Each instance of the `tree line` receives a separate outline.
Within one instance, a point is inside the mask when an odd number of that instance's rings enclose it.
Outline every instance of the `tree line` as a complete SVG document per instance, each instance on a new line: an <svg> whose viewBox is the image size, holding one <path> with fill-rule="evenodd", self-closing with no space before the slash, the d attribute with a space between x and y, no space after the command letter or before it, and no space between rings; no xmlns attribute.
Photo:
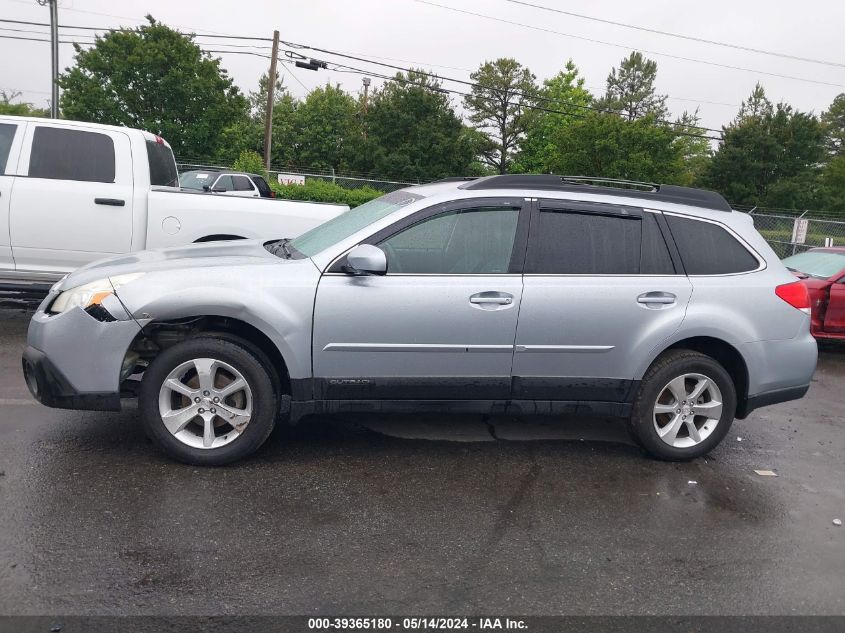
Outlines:
<svg viewBox="0 0 845 633"><path fill-rule="evenodd" d="M420 68L398 73L369 95L353 94L328 83L297 99L280 80L275 85L271 158L274 168L295 167L375 174L382 179L425 182L448 176L522 172L571 174L706 187L723 193L733 204L788 209L815 209L845 216L845 93L839 95L821 115L798 111L785 102L771 103L761 85L756 85L735 116L718 134L702 129L697 110L671 119L665 96L656 89L657 63L633 51L606 78L604 94L592 94L572 59L555 75L539 83L532 71L511 57L487 61L471 74L471 85L462 91L447 89L435 73ZM245 151L263 152L263 130L269 77L261 76L258 90L244 96L215 58L205 52L190 38L149 17L147 26L103 34L87 51L77 46L75 64L60 77L62 115L67 118L144 128L168 138L179 160L232 163ZM13 103L6 93L0 99L0 112L26 114L26 104Z"/></svg>

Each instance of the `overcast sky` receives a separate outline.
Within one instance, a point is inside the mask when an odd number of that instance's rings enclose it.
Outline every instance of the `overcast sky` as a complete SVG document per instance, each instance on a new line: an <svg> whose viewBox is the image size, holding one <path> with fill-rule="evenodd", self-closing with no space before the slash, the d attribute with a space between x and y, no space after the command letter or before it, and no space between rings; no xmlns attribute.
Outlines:
<svg viewBox="0 0 845 633"><path fill-rule="evenodd" d="M306 0L297 2L262 0L59 0L59 24L103 27L138 26L146 13L182 31L270 37L277 27L282 39L393 63L429 67L444 76L463 79L484 60L512 56L530 68L540 80L552 76L572 57L593 93L602 93L609 70L634 48L658 62L657 88L670 96L668 104L673 115L699 107L703 126L717 128L730 121L757 81L762 83L772 101L785 100L800 110L822 112L837 94L845 91L845 0L772 1L714 0L703 2L604 0L529 0L533 3L633 25L830 62L823 65L674 38L511 4L505 0L430 0L434 3L537 27L532 29L451 11L414 0ZM26 101L45 106L50 91L50 47L45 43L0 38L0 89L20 91ZM322 70L318 72L297 69L294 78L286 71L283 81L297 97L325 82L338 82L351 91L360 90L362 76ZM245 93L254 89L270 61L251 55L221 54L222 64ZM33 0L0 0L0 18L49 22L49 10ZM746 68L756 72L736 70L668 57L659 53ZM61 45L61 68L73 64L73 47ZM0 34L40 38L32 33L0 30ZM40 27L0 23L5 28L44 30ZM818 83L771 76L763 72L811 80ZM390 70L369 67L378 72L393 74ZM556 31L587 40L548 32ZM66 40L72 33L61 31Z"/></svg>

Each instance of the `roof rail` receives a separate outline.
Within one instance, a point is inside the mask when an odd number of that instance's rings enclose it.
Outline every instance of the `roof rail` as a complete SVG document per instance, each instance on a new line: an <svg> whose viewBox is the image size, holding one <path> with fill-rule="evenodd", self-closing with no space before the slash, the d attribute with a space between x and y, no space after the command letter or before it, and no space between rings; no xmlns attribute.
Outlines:
<svg viewBox="0 0 845 633"><path fill-rule="evenodd" d="M456 182L467 182L479 179L477 176L458 176L456 177L448 177L437 180L427 184L443 183Z"/></svg>
<svg viewBox="0 0 845 633"><path fill-rule="evenodd" d="M582 192L672 203L730 212L732 209L724 197L715 192L694 188L614 179L573 176L541 175L500 175L478 178L459 187L469 190L528 189L578 193Z"/></svg>

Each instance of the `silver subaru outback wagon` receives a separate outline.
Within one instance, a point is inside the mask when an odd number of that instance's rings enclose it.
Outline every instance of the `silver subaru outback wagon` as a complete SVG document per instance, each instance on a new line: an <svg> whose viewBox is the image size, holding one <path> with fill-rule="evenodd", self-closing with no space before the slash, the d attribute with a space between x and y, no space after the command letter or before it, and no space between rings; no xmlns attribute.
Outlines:
<svg viewBox="0 0 845 633"><path fill-rule="evenodd" d="M86 265L57 284L32 319L22 366L31 392L45 406L119 411L122 397L138 397L140 417L150 436L176 460L215 466L244 457L260 447L277 422L319 413L443 411L494 414L600 415L626 417L633 437L651 456L682 461L706 454L724 438L734 418L744 418L755 408L804 396L818 360L816 345L809 332L810 308L806 289L788 272L754 228L750 216L733 211L720 195L696 189L558 177L505 175L474 179L452 179L391 193L342 215L294 239L210 243L120 256Z"/></svg>

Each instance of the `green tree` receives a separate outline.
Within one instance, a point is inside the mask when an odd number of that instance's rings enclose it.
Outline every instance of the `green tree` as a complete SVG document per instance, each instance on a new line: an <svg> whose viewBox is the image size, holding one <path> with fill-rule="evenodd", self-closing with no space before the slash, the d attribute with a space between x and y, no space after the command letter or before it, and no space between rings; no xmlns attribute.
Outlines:
<svg viewBox="0 0 845 633"><path fill-rule="evenodd" d="M534 75L514 59L501 58L491 62L486 62L470 76L474 84L469 95L464 98L464 105L469 113L469 121L486 136L486 141L480 148L482 161L500 173L507 173L525 135L527 124L526 110L534 103L537 89Z"/></svg>
<svg viewBox="0 0 845 633"><path fill-rule="evenodd" d="M774 108L771 102L767 97L763 86L758 82L748 99L743 101L741 104L739 112L735 120L735 124L740 124L750 119L758 119L764 117L769 117L774 113Z"/></svg>
<svg viewBox="0 0 845 633"><path fill-rule="evenodd" d="M8 92L4 90L0 90L0 115L26 116L37 117L48 117L50 112L46 109L38 108L29 102L16 101L22 94L16 91Z"/></svg>
<svg viewBox="0 0 845 633"><path fill-rule="evenodd" d="M824 129L827 151L833 156L845 156L845 93L841 93L836 96L828 110L822 114L821 119Z"/></svg>
<svg viewBox="0 0 845 633"><path fill-rule="evenodd" d="M564 69L552 78L545 80L538 93L537 102L541 108L526 112L526 136L521 145L521 151L514 166L517 171L538 173L549 172L551 163L559 163L559 148L554 141L555 134L562 128L583 117L587 111L584 107L592 103L592 96L584 86L585 79L579 75L579 71L572 60L568 60Z"/></svg>
<svg viewBox="0 0 845 633"><path fill-rule="evenodd" d="M657 63L646 58L641 53L634 51L620 62L619 68L613 68L606 81L606 93L599 106L616 112L631 121L651 114L657 119L665 119L668 115L666 104L667 96L657 94L655 86L657 71Z"/></svg>
<svg viewBox="0 0 845 633"><path fill-rule="evenodd" d="M665 183L682 183L685 171L681 147L675 143L676 134L670 125L656 123L653 114L630 121L614 114L594 112L557 130L552 139L558 147L555 159L549 166L552 172L567 174L583 174L624 179Z"/></svg>
<svg viewBox="0 0 845 633"><path fill-rule="evenodd" d="M298 166L325 169L348 170L355 161L362 144L362 128L356 99L338 86L328 85L312 90L305 99L297 104L293 111L292 122L294 145L292 155L295 162Z"/></svg>
<svg viewBox="0 0 845 633"><path fill-rule="evenodd" d="M448 95L441 90L441 82L427 74L412 71L407 74L399 73L374 94L366 119L368 138L358 169L397 179L427 181L467 173L475 157L476 148L470 135L465 134L463 123L455 112Z"/></svg>
<svg viewBox="0 0 845 633"><path fill-rule="evenodd" d="M261 156L257 152L250 150L244 150L234 162L232 165L233 170L262 175L266 175L264 167L264 162Z"/></svg>
<svg viewBox="0 0 845 633"><path fill-rule="evenodd" d="M76 65L58 78L62 89L61 108L64 116L68 118L140 128L163 135L168 140L177 156L202 158L215 156L219 150L223 131L247 116L247 102L220 65L220 60L211 58L194 43L191 36L184 35L148 17L149 24L136 29L116 31L97 37L95 45L86 51L76 44Z"/></svg>
<svg viewBox="0 0 845 633"><path fill-rule="evenodd" d="M820 179L821 190L820 193L820 207L828 213L842 217L845 216L845 155L841 155L831 158L825 166Z"/></svg>
<svg viewBox="0 0 845 633"><path fill-rule="evenodd" d="M792 208L808 208L818 203L818 178L821 163L825 155L822 125L813 115L796 111L783 102L772 108L759 85L748 102L744 102L736 121L723 129L722 139L704 175L704 184L723 193L732 203Z"/></svg>
<svg viewBox="0 0 845 633"><path fill-rule="evenodd" d="M677 136L674 143L680 150L682 160L685 166L685 172L679 184L690 186L697 184L705 173L713 154L706 131L700 127L700 119L697 108L693 113L686 111L678 118L673 127Z"/></svg>

